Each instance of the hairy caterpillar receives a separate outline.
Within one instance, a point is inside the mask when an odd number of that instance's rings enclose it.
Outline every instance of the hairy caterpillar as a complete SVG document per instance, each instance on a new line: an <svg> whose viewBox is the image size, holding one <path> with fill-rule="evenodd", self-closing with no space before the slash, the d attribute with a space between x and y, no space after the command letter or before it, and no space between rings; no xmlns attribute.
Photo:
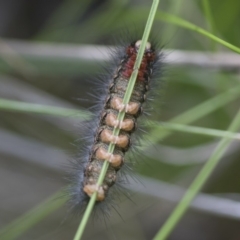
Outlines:
<svg viewBox="0 0 240 240"><path fill-rule="evenodd" d="M129 80L131 76L138 51L141 44L141 40L137 40L126 46L119 49L115 53L117 57L113 56L113 61L115 64L114 71L109 74L110 76L103 79L101 88L99 94L99 101L95 115L95 119L91 122L87 123L85 135L90 136L84 139L84 146L81 151L78 158L75 163L75 171L71 177L70 193L71 197L70 204L73 209L82 209L87 203L92 194L97 191L97 196L96 200L100 203L106 199L111 187L120 180L118 172L125 162L125 156L131 145L131 135L135 132L136 128L137 119L143 111L143 104L146 100L146 95L149 90L152 79L154 75L154 71L160 66L160 56L152 45L148 42L146 46L140 67L138 71L137 79L134 88L130 101L127 105L123 105L123 98L127 88ZM102 185L98 187L97 183L104 161L109 161L109 166ZM125 112L124 120L120 122L117 119L118 113L123 111ZM110 143L114 144L115 148L112 154L108 153L108 147ZM117 136L113 135L113 128L119 128L121 133Z"/></svg>

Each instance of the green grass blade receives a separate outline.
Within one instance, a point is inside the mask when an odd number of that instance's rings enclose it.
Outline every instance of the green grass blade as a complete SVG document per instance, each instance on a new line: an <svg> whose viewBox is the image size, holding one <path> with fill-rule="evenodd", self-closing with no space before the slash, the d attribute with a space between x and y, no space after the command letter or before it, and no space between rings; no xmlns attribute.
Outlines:
<svg viewBox="0 0 240 240"><path fill-rule="evenodd" d="M239 85L224 92L188 110L176 117L170 120L171 123L187 124L197 120L202 117L208 114L230 102L236 100L240 95L240 85ZM30 113L44 114L56 116L60 116L67 117L72 116L87 119L90 117L90 112L83 110L68 109L59 107L47 106L45 105L28 103L11 100L4 99L0 98L0 110L21 112Z"/></svg>
<svg viewBox="0 0 240 240"><path fill-rule="evenodd" d="M213 20L212 14L211 12L209 0L202 0L203 10L206 18L207 26L208 30L213 34L215 34L215 30ZM215 41L212 41L211 47L212 45L212 50L216 50L216 46Z"/></svg>
<svg viewBox="0 0 240 240"><path fill-rule="evenodd" d="M237 86L233 88L232 88L227 91L216 96L196 106L173 118L168 122L170 123L187 124L189 124L203 117L220 108L230 102L240 97L240 85ZM154 126L147 135L146 137L152 142L156 143L166 137L170 134L170 131L159 131L157 130L158 126ZM144 136L143 139L145 138Z"/></svg>
<svg viewBox="0 0 240 240"><path fill-rule="evenodd" d="M240 53L240 48L233 45L219 38L205 30L185 20L175 16L167 13L159 12L159 13L156 17L156 19L160 20L177 25L181 27L195 31L213 40L238 53Z"/></svg>
<svg viewBox="0 0 240 240"><path fill-rule="evenodd" d="M137 55L136 61L134 65L134 70L130 78L126 92L123 99L123 104L128 104L130 100L138 73L138 70L140 67L142 59L145 49L147 42L152 26L155 16L159 4L159 0L154 0L152 5L146 25L145 29L143 34L142 41L139 51ZM78 229L74 238L74 240L79 240L82 236L89 218L93 209L96 199L97 195L96 191L91 197L89 203L81 221ZM105 177L109 165L108 161L104 161L97 183L98 186L101 186ZM117 120L121 122L124 118L125 114L124 110L123 112L119 112L117 119ZM110 143L108 149L108 153L112 154L114 150L115 146L115 144ZM118 136L120 131L120 129L118 128L114 128L113 133L114 136Z"/></svg>
<svg viewBox="0 0 240 240"><path fill-rule="evenodd" d="M157 122L155 123L153 122L149 124L152 125L150 124L155 125L159 124L158 125L161 131L161 128L164 129L176 131L202 135L214 137L223 137L233 139L240 140L240 134L232 133L234 132L225 131L214 129L201 127L191 126L180 124L172 123L162 122L162 124Z"/></svg>
<svg viewBox="0 0 240 240"><path fill-rule="evenodd" d="M4 99L0 98L0 110L11 111L23 112L28 113L33 113L49 115L66 117L71 116L76 117L80 117L86 119L90 118L90 113L86 111L81 110L69 109L60 107L48 106L39 104L35 104L22 102L11 100Z"/></svg>
<svg viewBox="0 0 240 240"><path fill-rule="evenodd" d="M178 222L186 211L192 201L201 189L219 162L224 153L230 144L231 143L231 139L225 138L223 138L219 143L218 145L212 154L209 160L205 163L203 167L193 182L190 186L180 202L175 209L166 222L154 238L154 240L162 240L166 239L177 224ZM240 109L239 111L228 129L228 131L233 132L237 131L240 127Z"/></svg>
<svg viewBox="0 0 240 240"><path fill-rule="evenodd" d="M35 104L3 99L0 98L0 109L8 111L13 111L29 113L33 113L51 115L55 116L70 117L75 117L81 119L86 119L84 120L90 119L91 113L87 111L83 110L79 110L63 108L59 107L48 106L39 104ZM234 139L240 139L239 135L232 133L224 131L219 130L200 127L189 126L175 123L159 122L152 122L148 121L146 125L150 127L157 126L160 132L163 129L185 132L195 134L206 135L216 137L223 137L223 136Z"/></svg>
<svg viewBox="0 0 240 240"><path fill-rule="evenodd" d="M210 7L209 0L202 0L203 9L205 14L205 16L207 20L207 23L208 29L211 33L215 32L213 31L214 29L213 24L213 20Z"/></svg>

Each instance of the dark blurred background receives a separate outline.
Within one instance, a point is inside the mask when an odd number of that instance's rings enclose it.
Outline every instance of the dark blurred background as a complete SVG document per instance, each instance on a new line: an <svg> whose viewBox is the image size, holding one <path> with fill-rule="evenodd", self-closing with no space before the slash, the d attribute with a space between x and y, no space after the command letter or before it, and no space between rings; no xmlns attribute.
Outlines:
<svg viewBox="0 0 240 240"><path fill-rule="evenodd" d="M82 119L76 114L67 111L73 109L87 111L93 104L93 100L89 92L94 92L94 81L108 64L107 49L124 38L130 38L143 29L150 9L150 1L105 0L77 1L0 0L0 154L0 223L3 228L40 204L66 186L64 175L68 161L76 153L78 144L81 144L79 133ZM182 195L203 165L207 161L220 138L176 131L144 152L144 160L136 167L137 181L126 187L135 189L129 191L132 201L125 196L117 196L116 208L108 219L91 221L86 230L84 239L152 239L167 218ZM166 57L168 61L165 65L163 90L159 89L162 94L153 101L153 113L146 119L167 122L172 118L180 115L209 99L239 86L240 60L230 50L197 33L160 20L161 13L158 12L153 29L154 40L164 47ZM239 141L234 141L197 199L181 220L169 239L186 240L236 240L240 239L239 222L240 218ZM180 17L203 28L207 29L226 41L239 46L240 38L239 24L240 20L240 0L219 1L215 0L209 1L212 14L212 26L204 13L203 1L179 0L161 1L160 10ZM24 240L73 239L81 217L68 217L67 207L63 205L55 211L46 210L50 214L16 238ZM194 126L226 130L239 108L239 99L237 95L229 102L193 122ZM43 105L47 106L66 108L65 116L55 116L44 113L20 112L17 104L14 110L3 102L4 99ZM22 219L16 228L10 228L9 232L20 233L24 228ZM59 199L55 198L50 202L53 206ZM15 239L4 235L1 239ZM34 222L28 215L29 222L25 226ZM215 56L211 61L210 52Z"/></svg>

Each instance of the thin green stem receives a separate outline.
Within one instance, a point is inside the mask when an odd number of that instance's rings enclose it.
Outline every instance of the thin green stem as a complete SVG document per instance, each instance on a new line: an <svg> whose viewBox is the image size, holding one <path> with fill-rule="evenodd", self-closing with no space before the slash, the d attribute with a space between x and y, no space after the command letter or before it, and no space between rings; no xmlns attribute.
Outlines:
<svg viewBox="0 0 240 240"><path fill-rule="evenodd" d="M46 114L48 115L69 117L70 116L82 119L89 119L91 114L85 110L81 110L70 109L58 107L48 106L39 104L35 104L3 99L0 98L0 109L8 111L13 111L31 113ZM154 122L148 121L146 124L150 127L156 126L153 129L164 129L177 131L186 132L194 134L206 135L216 137L221 137L225 136L234 139L240 139L239 134L231 133L224 131L214 129L199 127L185 125L176 123L158 122Z"/></svg>
<svg viewBox="0 0 240 240"><path fill-rule="evenodd" d="M213 18L211 12L209 0L202 0L202 3L205 16L207 20L207 26L209 31L213 34L215 33L214 28ZM215 44L216 42L215 41L211 41L211 45L213 51L214 50L216 49L216 44Z"/></svg>
<svg viewBox="0 0 240 240"><path fill-rule="evenodd" d="M170 123L187 124L189 124L211 113L217 109L218 109L231 101L235 100L235 99L239 98L240 92L240 85L237 86L233 88L232 88L227 91L220 94L192 108L173 118L168 122ZM157 126L153 126L148 134L148 139L152 142L156 143L169 135L170 135L171 132L166 130L167 131L160 131L162 132L157 131Z"/></svg>
<svg viewBox="0 0 240 240"><path fill-rule="evenodd" d="M180 202L175 209L166 222L154 238L154 240L163 240L167 238L179 221L183 215L186 211L192 201L201 189L219 162L224 153L230 144L232 139L227 138L223 138L219 143L209 160L205 163L203 167L193 182L190 186ZM240 109L227 131L233 132L237 131L240 127Z"/></svg>
<svg viewBox="0 0 240 240"><path fill-rule="evenodd" d="M93 207L94 207L97 195L97 192L95 192L91 197L87 207L85 211L85 212L78 229L75 235L73 240L77 240L81 239L83 233L87 224L89 217L91 214Z"/></svg>
<svg viewBox="0 0 240 240"><path fill-rule="evenodd" d="M213 32L213 20L210 8L209 0L202 0L202 3L205 16L207 20L208 31L209 30L212 34Z"/></svg>
<svg viewBox="0 0 240 240"><path fill-rule="evenodd" d="M162 122L162 124L158 122L149 122L149 125L156 125L161 129L166 129L176 131L185 132L189 133L194 134L204 135L214 137L224 137L237 140L240 140L240 134L233 133L231 132L214 129L201 127L185 125L181 124L172 123Z"/></svg>
<svg viewBox="0 0 240 240"><path fill-rule="evenodd" d="M29 113L34 113L50 115L67 117L68 116L80 117L85 118L85 119L90 117L90 113L86 111L82 110L69 109L60 107L49 106L38 104L28 103L11 100L4 99L0 98L0 108L1 110L12 111L22 112Z"/></svg>
<svg viewBox="0 0 240 240"><path fill-rule="evenodd" d="M153 23L156 12L159 4L159 0L154 0L150 11L143 35L141 44L137 56L134 66L134 69L129 81L123 100L123 104L126 105L129 103L134 87L137 78L138 72L138 70L140 67L142 59L149 36ZM95 192L91 197L91 199L84 214L74 239L75 240L81 239L88 220L90 216L94 206L94 204L96 200L97 193ZM108 161L104 161L99 177L97 183L98 186L101 186L104 180L107 171L109 166L109 162ZM119 113L117 119L119 122L123 121L123 120L125 116L125 112L123 111ZM112 154L114 150L115 146L115 144L114 143L110 143L108 149L108 153ZM120 129L118 128L114 128L113 133L114 136L118 136L120 131Z"/></svg>
<svg viewBox="0 0 240 240"><path fill-rule="evenodd" d="M238 53L240 53L240 48L237 47L219 38L205 30L185 20L170 14L162 12L159 12L159 15L156 16L156 20L157 19L170 23L195 31L201 34L206 36L211 39L221 44L234 51Z"/></svg>

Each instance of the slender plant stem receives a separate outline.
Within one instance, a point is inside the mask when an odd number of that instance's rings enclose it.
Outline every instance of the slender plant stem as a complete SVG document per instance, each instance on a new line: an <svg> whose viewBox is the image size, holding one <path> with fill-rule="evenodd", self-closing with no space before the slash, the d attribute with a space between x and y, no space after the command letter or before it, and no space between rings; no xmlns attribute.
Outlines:
<svg viewBox="0 0 240 240"><path fill-rule="evenodd" d="M240 140L240 134L227 131L220 130L209 128L200 127L194 126L185 125L181 124L164 122L148 122L149 126L158 126L158 128L166 129L175 131L191 133L192 134L196 134L214 137L224 137L237 140Z"/></svg>
<svg viewBox="0 0 240 240"><path fill-rule="evenodd" d="M142 59L145 49L146 45L153 23L156 12L159 4L159 0L153 0L153 2L149 15L145 28L142 39L141 45L137 55L136 61L134 65L134 69L129 81L127 89L123 99L123 104L126 105L129 103L134 87L137 78L138 72L138 70L140 67ZM95 192L91 197L91 198L81 221L79 227L75 236L74 239L75 240L81 239L82 236L89 218L93 209L95 201L96 201L97 192ZM97 183L98 186L101 186L104 180L107 171L109 166L109 162L108 161L104 161L99 177ZM125 116L125 112L123 111L118 114L117 120L121 122L124 118ZM108 153L112 154L114 150L115 146L115 144L114 143L110 143L108 149ZM113 133L114 136L118 136L120 131L120 129L118 128L114 128Z"/></svg>
<svg viewBox="0 0 240 240"><path fill-rule="evenodd" d="M195 31L201 34L206 36L211 39L215 41L238 53L240 53L240 48L233 45L219 38L205 30L185 20L170 14L162 12L159 12L159 15L155 18L169 23L170 23Z"/></svg>
<svg viewBox="0 0 240 240"><path fill-rule="evenodd" d="M214 24L213 22L213 18L211 12L209 0L202 0L202 3L205 16L207 20L207 25L209 32L212 32L210 33L215 34ZM211 41L211 46L213 51L216 50L216 43L215 41Z"/></svg>
<svg viewBox="0 0 240 240"><path fill-rule="evenodd" d="M80 225L79 226L79 227L74 237L74 240L78 240L81 239L82 235L84 231L90 215L91 215L91 213L95 203L97 195L97 192L95 192L91 197L87 207L86 209Z"/></svg>
<svg viewBox="0 0 240 240"><path fill-rule="evenodd" d="M0 110L14 111L21 112L30 113L45 114L55 116L62 116L69 117L69 116L85 120L90 119L91 113L85 110L80 110L70 109L59 107L49 106L38 104L28 103L11 100L3 99L0 98ZM208 128L199 127L180 124L176 123L166 122L154 122L148 121L146 124L147 126L152 127L154 126L154 130L165 129L176 131L186 132L194 134L206 135L216 137L221 137L225 136L234 139L240 139L239 134L232 133L225 131Z"/></svg>
<svg viewBox="0 0 240 240"><path fill-rule="evenodd" d="M11 100L5 99L0 98L0 109L2 110L13 111L31 113L44 114L48 115L61 116L65 117L70 116L80 117L86 119L90 117L90 113L86 111L82 110L69 109L61 107L49 106L39 104L29 103Z"/></svg>
<svg viewBox="0 0 240 240"><path fill-rule="evenodd" d="M214 27L212 14L211 12L209 0L202 0L203 9L205 16L207 20L207 25L208 29L212 34L214 31Z"/></svg>
<svg viewBox="0 0 240 240"><path fill-rule="evenodd" d="M173 212L157 234L154 238L154 240L163 240L167 238L179 221L183 215L186 211L192 201L201 189L219 162L225 151L230 144L232 140L227 138L223 138L219 143L209 160L205 163L203 167L193 182L190 186L180 202L174 210ZM240 109L230 126L228 130L229 131L234 132L238 130L240 126Z"/></svg>

